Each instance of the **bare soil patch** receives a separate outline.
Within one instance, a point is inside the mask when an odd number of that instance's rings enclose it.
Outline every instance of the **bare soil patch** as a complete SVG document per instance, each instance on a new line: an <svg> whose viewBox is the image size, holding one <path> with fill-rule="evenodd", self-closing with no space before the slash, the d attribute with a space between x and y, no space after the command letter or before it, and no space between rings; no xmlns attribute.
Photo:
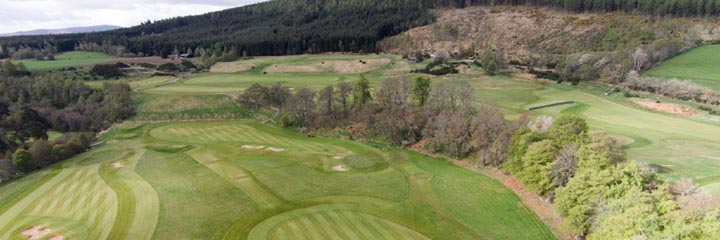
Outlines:
<svg viewBox="0 0 720 240"><path fill-rule="evenodd" d="M346 166L341 165L337 165L332 167L333 171L340 172L344 172L349 170L345 167Z"/></svg>
<svg viewBox="0 0 720 240"><path fill-rule="evenodd" d="M111 167L114 168L120 168L124 166L124 164L120 162L113 162L112 164L111 162Z"/></svg>
<svg viewBox="0 0 720 240"><path fill-rule="evenodd" d="M660 103L648 101L635 101L635 103L647 109L667 113L688 117L699 113L691 107L678 104L670 103Z"/></svg>
<svg viewBox="0 0 720 240"><path fill-rule="evenodd" d="M48 239L49 240L62 240L65 238L61 235L56 235L58 236L54 236Z"/></svg>
<svg viewBox="0 0 720 240"><path fill-rule="evenodd" d="M32 226L34 227L25 230L20 233L23 235L25 235L29 238L27 239L35 240L33 239L38 239L44 235L48 234L51 230L51 229L38 226Z"/></svg>
<svg viewBox="0 0 720 240"><path fill-rule="evenodd" d="M248 63L232 62L224 62L220 63L217 63L212 66L210 70L211 73L236 73L248 71L254 68L256 66L253 64Z"/></svg>
<svg viewBox="0 0 720 240"><path fill-rule="evenodd" d="M276 64L266 68L265 71L271 73L299 73L297 72L305 73L328 72L347 73L345 74L354 73L360 73L367 72L378 69L390 63L390 59L368 59L366 60L336 60L316 62L308 65L296 65Z"/></svg>
<svg viewBox="0 0 720 240"><path fill-rule="evenodd" d="M237 179L242 178L248 176L243 172L238 172L234 174L231 177L235 179Z"/></svg>
<svg viewBox="0 0 720 240"><path fill-rule="evenodd" d="M244 145L240 147L243 149L247 149L254 150L264 149L266 147L264 146L256 146L248 145Z"/></svg>
<svg viewBox="0 0 720 240"><path fill-rule="evenodd" d="M284 149L270 147L267 147L269 148L266 148L266 150L274 152L282 152L286 150Z"/></svg>

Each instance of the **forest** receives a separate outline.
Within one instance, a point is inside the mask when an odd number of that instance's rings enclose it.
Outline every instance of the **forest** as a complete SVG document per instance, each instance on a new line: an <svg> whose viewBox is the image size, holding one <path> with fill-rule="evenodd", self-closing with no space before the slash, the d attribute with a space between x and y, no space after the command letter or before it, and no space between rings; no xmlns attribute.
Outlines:
<svg viewBox="0 0 720 240"><path fill-rule="evenodd" d="M28 172L80 153L90 147L90 138L95 134L68 134L57 139L49 139L48 131L53 130L61 132L95 132L100 131L130 116L133 112L131 104L130 87L123 83L105 83L101 90L93 89L81 82L64 80L51 76L40 75L31 77L26 76L16 77L17 66L5 60L0 73L0 152L5 158L0 163L0 178L5 179L16 173ZM9 163L9 159L18 160Z"/></svg>
<svg viewBox="0 0 720 240"><path fill-rule="evenodd" d="M599 12L618 11L677 16L716 16L720 11L720 0L634 0L628 1L606 0L428 0L418 1L396 0L359 0L339 1L335 0L303 1L277 0L197 16L179 17L152 22L148 21L134 27L96 33L14 37L0 38L0 58L32 58L38 55L47 55L79 49L93 49L117 56L128 54L135 56L163 56L184 53L207 58L213 57L234 60L241 56L282 55L339 51L346 52L377 52L376 43L386 37L395 35L411 28L432 23L435 17L431 9L453 7L464 7L478 5L529 5L555 7L577 12Z"/></svg>

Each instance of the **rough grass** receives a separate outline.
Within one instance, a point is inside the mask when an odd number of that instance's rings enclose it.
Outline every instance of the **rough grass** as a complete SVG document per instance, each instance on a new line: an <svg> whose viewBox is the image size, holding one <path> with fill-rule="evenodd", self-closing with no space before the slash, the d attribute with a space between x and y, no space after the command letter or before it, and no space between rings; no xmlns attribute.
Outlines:
<svg viewBox="0 0 720 240"><path fill-rule="evenodd" d="M248 117L248 112L237 103L232 97L224 95L202 95L182 96L163 94L136 93L133 97L133 103L136 113L133 117L134 120L139 120L143 121L152 120L187 120L210 119L234 119Z"/></svg>
<svg viewBox="0 0 720 240"><path fill-rule="evenodd" d="M668 78L689 79L703 86L708 87L716 91L720 91L720 45L709 45L696 48L674 57L662 63L656 67L642 75L653 77Z"/></svg>
<svg viewBox="0 0 720 240"><path fill-rule="evenodd" d="M122 60L118 58L114 58L111 56L103 53L95 52L91 52L75 51L73 52L68 52L60 54L55 57L56 60L52 61L45 60L41 61L33 60L27 60L17 61L14 63L23 63L30 71L41 70L45 70L73 66L92 65L105 62L115 61Z"/></svg>

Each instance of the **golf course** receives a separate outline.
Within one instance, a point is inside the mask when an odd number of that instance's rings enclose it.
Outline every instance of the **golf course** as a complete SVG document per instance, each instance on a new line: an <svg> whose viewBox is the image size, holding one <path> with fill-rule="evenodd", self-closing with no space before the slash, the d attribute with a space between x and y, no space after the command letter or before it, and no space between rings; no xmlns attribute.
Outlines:
<svg viewBox="0 0 720 240"><path fill-rule="evenodd" d="M520 200L512 191L488 177L457 167L446 161L398 149L323 138L310 139L293 131L249 121L192 122L160 124L126 124L116 127L104 137L105 143L91 151L56 166L1 187L0 225L3 239L25 239L24 230L36 227L47 230L42 237L62 236L66 239L335 239L553 239L552 233Z"/></svg>
<svg viewBox="0 0 720 240"><path fill-rule="evenodd" d="M98 146L85 153L22 178L0 186L0 239L90 239L554 239L558 236L508 188L488 176L459 167L445 160L377 143L366 143L322 137L310 138L293 130L252 120L254 116L233 98L256 82L263 85L281 84L291 88L306 87L315 90L344 81L353 81L362 74L375 86L385 79L396 78L425 64L405 61L393 55L314 55L308 56L266 57L227 63L221 69L180 78L158 77L130 80L136 116L100 136ZM478 100L496 102L505 116L516 118L532 106L562 101L574 103L532 110L532 116L574 113L586 118L593 131L604 131L624 141L628 158L658 166L669 179L691 178L700 184L703 191L720 195L720 151L715 146L720 143L720 124L703 117L685 117L645 109L635 103L636 99L618 95L604 96L605 86L586 83L576 87L512 75L488 76L477 66L463 66L463 73L432 78L434 85L444 81L464 80L474 87L474 95Z"/></svg>

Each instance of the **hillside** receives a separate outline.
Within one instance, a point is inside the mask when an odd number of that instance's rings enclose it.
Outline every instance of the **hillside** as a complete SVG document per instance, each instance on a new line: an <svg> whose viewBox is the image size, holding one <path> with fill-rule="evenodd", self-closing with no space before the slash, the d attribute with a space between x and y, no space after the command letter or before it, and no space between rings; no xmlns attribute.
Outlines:
<svg viewBox="0 0 720 240"><path fill-rule="evenodd" d="M21 31L10 33L0 34L0 37L17 36L36 35L59 34L84 33L105 31L118 29L122 27L117 26L107 25L99 25L95 26L76 27L57 29L39 29L27 31Z"/></svg>
<svg viewBox="0 0 720 240"><path fill-rule="evenodd" d="M501 51L509 62L539 68L557 68L557 72L587 80L599 78L611 82L621 80L622 76L631 70L630 55L638 48L642 48L649 56L646 62L640 66L640 71L648 69L654 64L696 45L720 39L720 23L717 19L661 17L641 14L611 13L574 13L546 8L501 6L499 7L473 7L443 11L433 24L412 29L399 35L385 39L379 43L381 50L391 53L407 54L417 51L422 51L430 53L443 49L472 57L480 57L488 50ZM595 71L587 73L580 71L583 65L591 66Z"/></svg>

